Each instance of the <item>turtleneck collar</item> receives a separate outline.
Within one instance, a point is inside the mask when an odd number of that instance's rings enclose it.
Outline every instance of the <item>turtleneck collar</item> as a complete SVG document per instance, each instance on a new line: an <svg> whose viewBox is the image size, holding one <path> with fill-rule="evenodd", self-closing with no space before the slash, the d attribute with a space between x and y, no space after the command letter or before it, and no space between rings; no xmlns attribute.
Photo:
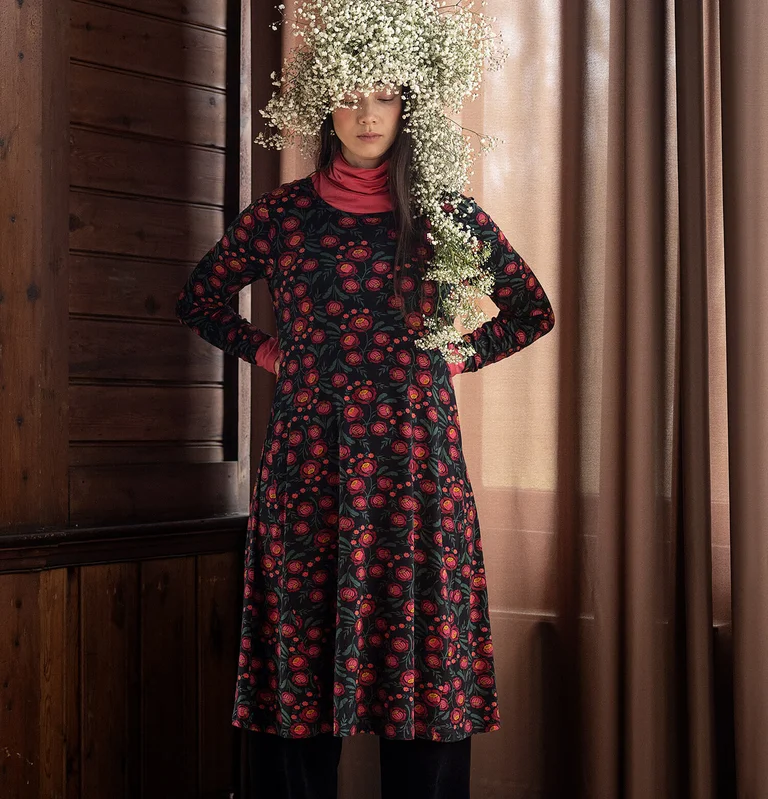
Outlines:
<svg viewBox="0 0 768 799"><path fill-rule="evenodd" d="M385 160L382 164L374 168L364 168L351 165L339 151L329 169L324 172L316 172L312 176L315 189L322 199L335 208L352 213L382 213L393 209L388 177L389 159Z"/></svg>

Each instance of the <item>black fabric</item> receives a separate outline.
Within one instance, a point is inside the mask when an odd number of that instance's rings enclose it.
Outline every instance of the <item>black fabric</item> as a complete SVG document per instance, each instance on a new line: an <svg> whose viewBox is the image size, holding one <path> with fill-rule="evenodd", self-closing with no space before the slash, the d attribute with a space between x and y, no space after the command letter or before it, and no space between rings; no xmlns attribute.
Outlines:
<svg viewBox="0 0 768 799"><path fill-rule="evenodd" d="M408 741L380 738L381 791L382 799L470 799L471 735L455 742L439 742L423 739Z"/></svg>
<svg viewBox="0 0 768 799"><path fill-rule="evenodd" d="M337 799L338 774L343 738L326 733L303 739L283 738L275 734L247 731L249 770L251 790L249 799ZM382 799L470 799L471 735L457 742L439 742L419 739L408 741L379 738Z"/></svg>
<svg viewBox="0 0 768 799"><path fill-rule="evenodd" d="M247 731L248 741L249 780L251 788L250 799L337 799L337 773L343 738L326 733L303 739L284 738L275 734Z"/></svg>

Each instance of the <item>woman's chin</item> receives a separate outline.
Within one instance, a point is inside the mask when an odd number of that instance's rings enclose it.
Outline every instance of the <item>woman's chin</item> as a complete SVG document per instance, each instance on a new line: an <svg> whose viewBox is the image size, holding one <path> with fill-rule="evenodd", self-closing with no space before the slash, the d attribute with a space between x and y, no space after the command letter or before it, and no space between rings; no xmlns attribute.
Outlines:
<svg viewBox="0 0 768 799"><path fill-rule="evenodd" d="M347 147L351 156L357 158L362 159L367 161L384 158L390 148L386 144L382 138L378 140L367 142L364 140L358 140L353 147Z"/></svg>

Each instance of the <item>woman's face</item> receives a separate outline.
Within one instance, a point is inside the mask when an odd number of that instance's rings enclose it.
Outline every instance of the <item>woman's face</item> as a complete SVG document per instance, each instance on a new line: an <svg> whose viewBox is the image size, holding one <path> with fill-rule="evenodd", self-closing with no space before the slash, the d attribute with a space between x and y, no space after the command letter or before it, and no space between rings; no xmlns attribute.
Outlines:
<svg viewBox="0 0 768 799"><path fill-rule="evenodd" d="M341 142L343 155L351 165L366 168L373 168L379 166L397 137L399 122L402 112L402 99L398 90L384 89L367 95L357 92L349 92L345 98L345 105L333 111L332 115L335 132ZM370 138L364 137L368 133L377 134Z"/></svg>

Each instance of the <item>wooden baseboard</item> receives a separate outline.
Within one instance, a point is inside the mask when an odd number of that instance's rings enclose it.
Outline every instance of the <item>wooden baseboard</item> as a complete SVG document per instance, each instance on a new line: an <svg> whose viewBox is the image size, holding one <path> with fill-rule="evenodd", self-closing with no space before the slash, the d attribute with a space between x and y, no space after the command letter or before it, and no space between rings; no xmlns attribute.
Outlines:
<svg viewBox="0 0 768 799"><path fill-rule="evenodd" d="M0 535L0 573L39 571L65 567L216 553L243 550L248 516L239 514L205 519L81 528L76 527L51 529L13 530Z"/></svg>

